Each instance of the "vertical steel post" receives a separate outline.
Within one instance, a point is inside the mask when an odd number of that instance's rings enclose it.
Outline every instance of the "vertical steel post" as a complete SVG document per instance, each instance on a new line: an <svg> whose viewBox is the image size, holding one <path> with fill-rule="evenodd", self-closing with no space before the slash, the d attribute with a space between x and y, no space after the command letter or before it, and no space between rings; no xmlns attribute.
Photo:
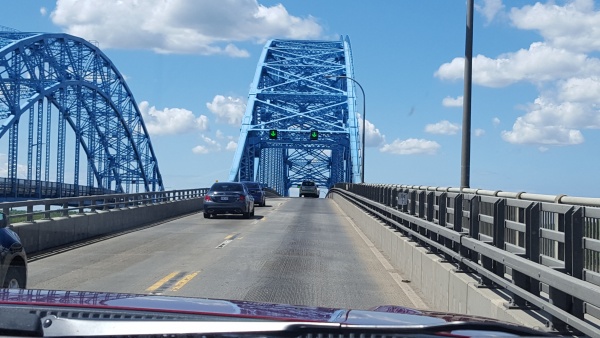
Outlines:
<svg viewBox="0 0 600 338"><path fill-rule="evenodd" d="M467 0L467 13L466 36L465 49L464 84L463 109L462 136L462 147L461 170L461 188L470 188L470 163L471 129L471 102L472 80L472 57L473 35L473 16L474 0Z"/></svg>

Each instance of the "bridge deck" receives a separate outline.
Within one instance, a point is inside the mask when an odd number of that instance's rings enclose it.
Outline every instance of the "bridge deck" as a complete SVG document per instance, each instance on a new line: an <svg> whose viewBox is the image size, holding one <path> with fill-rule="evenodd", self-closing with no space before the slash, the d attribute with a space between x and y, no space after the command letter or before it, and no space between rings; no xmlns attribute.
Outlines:
<svg viewBox="0 0 600 338"><path fill-rule="evenodd" d="M274 198L269 200L266 207L256 209L256 216L249 221L235 216L207 219L197 214L68 251L31 262L29 287L36 288L113 291L221 298L336 307L366 308L387 303L421 308L424 304L413 292L405 293L399 285L401 277L383 265L332 199ZM188 279L185 285L177 282Z"/></svg>

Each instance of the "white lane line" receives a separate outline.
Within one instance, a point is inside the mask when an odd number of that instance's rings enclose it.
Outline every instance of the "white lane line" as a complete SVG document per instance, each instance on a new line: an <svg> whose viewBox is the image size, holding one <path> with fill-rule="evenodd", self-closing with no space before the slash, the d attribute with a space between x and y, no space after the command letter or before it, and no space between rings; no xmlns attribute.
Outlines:
<svg viewBox="0 0 600 338"><path fill-rule="evenodd" d="M351 218L344 213L337 203L334 203L349 223L355 230L363 240L378 260L383 266L397 284L403 291L407 295L409 299L413 304L415 309L428 309L427 305L415 292L408 284L402 282L403 278L396 272L394 268L389 262L379 251L375 246L356 224L353 222Z"/></svg>
<svg viewBox="0 0 600 338"><path fill-rule="evenodd" d="M231 242L237 238L241 234L239 233L234 233L236 234L231 234L225 237L225 240L220 244L215 248L218 249L219 249L224 247Z"/></svg>
<svg viewBox="0 0 600 338"><path fill-rule="evenodd" d="M230 239L224 241L215 248L218 249L225 247L228 244L234 240Z"/></svg>

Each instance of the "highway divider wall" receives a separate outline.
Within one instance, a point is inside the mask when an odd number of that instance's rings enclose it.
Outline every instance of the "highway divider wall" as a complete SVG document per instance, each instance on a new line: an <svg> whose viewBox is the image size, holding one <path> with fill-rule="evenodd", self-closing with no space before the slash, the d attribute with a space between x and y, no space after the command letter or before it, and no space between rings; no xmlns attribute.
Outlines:
<svg viewBox="0 0 600 338"><path fill-rule="evenodd" d="M457 272L455 265L444 262L442 257L431 253L425 248L413 242L351 202L341 195L334 192L329 195L353 221L361 230L388 259L394 268L398 269L403 278L410 282L410 286L420 292L425 297L424 301L432 307L428 310L481 316L541 329L546 326L546 320L534 311L530 310L511 309L504 305L509 302L508 297L498 290L479 287L480 283L472 274Z"/></svg>

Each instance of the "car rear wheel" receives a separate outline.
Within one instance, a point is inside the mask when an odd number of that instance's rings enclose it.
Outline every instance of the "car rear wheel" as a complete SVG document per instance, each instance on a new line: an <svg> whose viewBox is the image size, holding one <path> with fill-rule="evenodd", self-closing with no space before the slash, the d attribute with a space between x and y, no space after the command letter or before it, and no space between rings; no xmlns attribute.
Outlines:
<svg viewBox="0 0 600 338"><path fill-rule="evenodd" d="M21 267L16 267L14 266L9 268L6 275L3 287L6 288L16 289L21 288L25 288L26 284L26 278L24 269Z"/></svg>
<svg viewBox="0 0 600 338"><path fill-rule="evenodd" d="M204 218L209 218L212 216L208 213L204 213Z"/></svg>

